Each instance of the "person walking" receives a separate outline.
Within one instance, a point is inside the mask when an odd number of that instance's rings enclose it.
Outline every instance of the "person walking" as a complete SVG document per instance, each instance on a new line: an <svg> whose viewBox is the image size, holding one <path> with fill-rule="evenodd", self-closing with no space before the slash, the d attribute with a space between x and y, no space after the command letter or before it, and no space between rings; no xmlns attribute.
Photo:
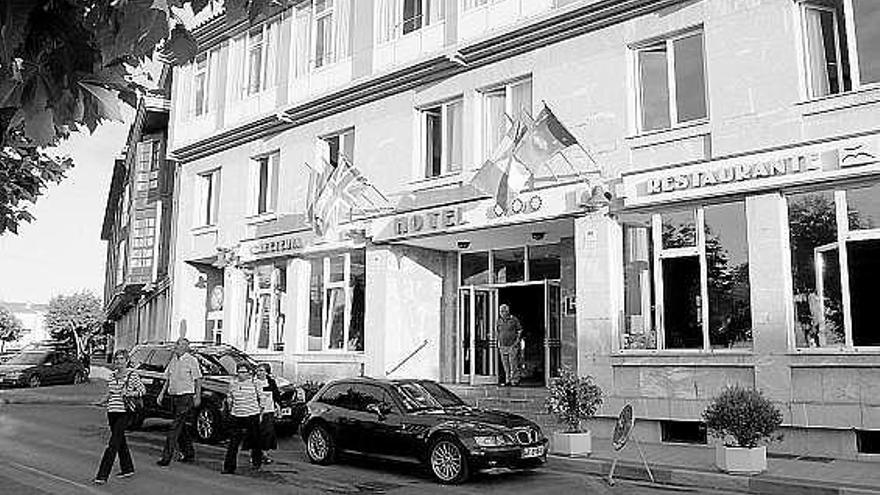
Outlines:
<svg viewBox="0 0 880 495"><path fill-rule="evenodd" d="M137 397L142 397L145 393L145 388L138 374L128 367L129 363L129 354L127 350L121 349L114 352L112 367L114 369L107 383L108 389L106 400L107 408L107 414L111 435L100 462L97 474L94 479L95 484L101 485L106 483L117 455L119 459L120 471L117 475L118 478L126 478L134 475L134 465L125 435L125 430L136 411Z"/></svg>
<svg viewBox="0 0 880 495"><path fill-rule="evenodd" d="M230 382L227 394L227 404L230 414L230 437L221 474L234 474L236 470L238 452L243 438L247 437L250 441L252 466L256 469L260 469L262 462L262 456L260 432L260 418L263 408L261 394L247 364L242 362L236 365L236 377Z"/></svg>
<svg viewBox="0 0 880 495"><path fill-rule="evenodd" d="M518 318L510 313L510 307L506 304L499 305L499 315L496 324L496 335L498 342L502 365L504 372L504 382L499 384L503 386L517 385L519 382L519 358L520 344L522 340L522 327Z"/></svg>
<svg viewBox="0 0 880 495"><path fill-rule="evenodd" d="M281 399L279 390L276 382L271 372L271 365L268 363L263 363L255 369L254 381L257 386L257 390L261 393L261 401L263 408L259 425L263 464L270 464L274 461L268 456L268 451L277 449L277 439L275 429L275 421L276 415L280 413L280 403Z"/></svg>
<svg viewBox="0 0 880 495"><path fill-rule="evenodd" d="M164 397L168 395L171 402L173 418L172 426L167 435L165 444L161 458L156 463L161 466L168 466L173 458L175 448L179 448L181 462L193 462L195 457L193 445L188 425L192 423L194 410L200 406L201 400L201 383L202 375L198 361L189 351L189 341L181 336L177 341L174 347L172 357L165 370L165 382L157 398L157 404L161 407Z"/></svg>

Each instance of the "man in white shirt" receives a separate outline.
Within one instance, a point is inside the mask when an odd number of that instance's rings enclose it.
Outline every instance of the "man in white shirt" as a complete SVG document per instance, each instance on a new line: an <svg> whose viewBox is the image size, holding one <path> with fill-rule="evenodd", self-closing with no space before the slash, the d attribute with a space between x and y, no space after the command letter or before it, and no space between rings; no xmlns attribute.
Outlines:
<svg viewBox="0 0 880 495"><path fill-rule="evenodd" d="M200 406L201 398L201 382L202 376L198 361L189 351L189 341L182 337L175 344L172 357L165 370L165 383L157 398L157 402L160 406L167 392L171 403L173 414L173 424L167 435L162 457L156 463L161 466L167 466L171 462L175 450L175 446L179 446L182 457L181 462L193 462L195 454L187 424L192 422L193 411Z"/></svg>

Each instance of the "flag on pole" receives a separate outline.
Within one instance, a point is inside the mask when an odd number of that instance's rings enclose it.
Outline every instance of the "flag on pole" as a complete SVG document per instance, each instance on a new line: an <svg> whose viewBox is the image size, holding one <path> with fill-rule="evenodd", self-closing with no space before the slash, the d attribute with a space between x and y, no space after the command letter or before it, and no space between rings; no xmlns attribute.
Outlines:
<svg viewBox="0 0 880 495"><path fill-rule="evenodd" d="M356 214L369 214L393 209L387 198L358 171L344 155L340 154L337 167L333 168L327 162L323 162L322 172L310 170L310 176L307 215L316 235L323 237L334 232L343 218L347 216L349 220Z"/></svg>
<svg viewBox="0 0 880 495"><path fill-rule="evenodd" d="M528 167L535 168L542 166L556 154L568 147L577 144L577 140L556 117L545 103L544 107L526 131L523 137L513 151L514 157Z"/></svg>
<svg viewBox="0 0 880 495"><path fill-rule="evenodd" d="M483 193L493 195L501 208L506 212L512 197L524 188L531 176L531 172L513 158L513 151L521 139L525 131L525 127L519 122L514 122L508 131L493 151L491 155L473 177L471 184Z"/></svg>

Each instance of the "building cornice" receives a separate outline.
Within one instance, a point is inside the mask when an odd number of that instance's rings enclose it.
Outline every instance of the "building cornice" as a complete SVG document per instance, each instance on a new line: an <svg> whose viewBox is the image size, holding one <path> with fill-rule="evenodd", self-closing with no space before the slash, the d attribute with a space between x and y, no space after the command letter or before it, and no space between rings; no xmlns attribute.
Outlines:
<svg viewBox="0 0 880 495"><path fill-rule="evenodd" d="M356 81L329 94L314 98L277 112L285 118L281 121L276 115L266 116L173 150L171 156L182 163L193 161L244 144L253 140L284 131L372 102L515 56L570 39L680 3L686 0L605 0L557 12L549 16L492 37L459 47L454 61L444 52L432 58L360 81ZM203 26L198 35L208 44L217 37L229 37L229 26L216 19Z"/></svg>

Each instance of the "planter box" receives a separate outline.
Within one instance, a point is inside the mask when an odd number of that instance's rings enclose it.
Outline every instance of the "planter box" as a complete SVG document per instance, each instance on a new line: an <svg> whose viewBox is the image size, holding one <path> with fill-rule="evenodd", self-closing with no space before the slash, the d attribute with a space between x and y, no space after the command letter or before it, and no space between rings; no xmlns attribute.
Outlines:
<svg viewBox="0 0 880 495"><path fill-rule="evenodd" d="M751 448L727 447L720 443L716 445L716 465L720 470L732 474L746 474L748 475L761 473L767 469L766 450L766 446Z"/></svg>
<svg viewBox="0 0 880 495"><path fill-rule="evenodd" d="M552 439L552 444L551 449L552 453L569 456L581 456L590 454L592 450L591 445L591 432L588 431L583 433L568 433L554 432Z"/></svg>

